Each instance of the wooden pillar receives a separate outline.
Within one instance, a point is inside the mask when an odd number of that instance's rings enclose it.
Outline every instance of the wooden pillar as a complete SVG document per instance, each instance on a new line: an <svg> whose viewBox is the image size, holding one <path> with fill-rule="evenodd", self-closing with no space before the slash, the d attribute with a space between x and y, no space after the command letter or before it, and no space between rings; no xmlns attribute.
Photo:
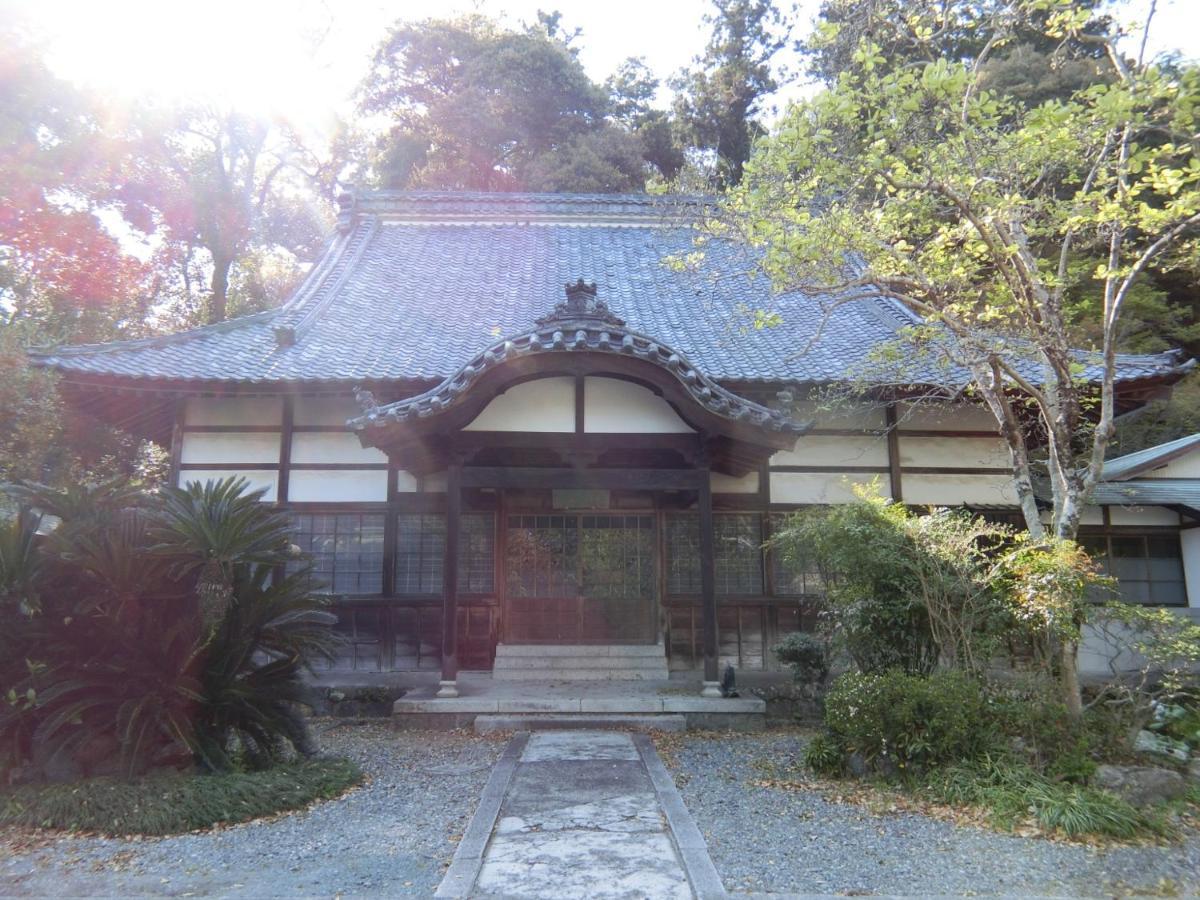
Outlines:
<svg viewBox="0 0 1200 900"><path fill-rule="evenodd" d="M885 408L886 437L887 441L890 490L891 498L898 503L903 501L901 457L900 453L898 424L895 401L889 401Z"/></svg>
<svg viewBox="0 0 1200 900"><path fill-rule="evenodd" d="M444 570L443 579L442 662L441 680L437 697L458 697L457 680L458 669L457 650L458 567L460 535L462 476L462 461L453 460L447 470Z"/></svg>
<svg viewBox="0 0 1200 900"><path fill-rule="evenodd" d="M702 696L720 696L718 665L718 629L715 587L715 543L710 471L706 465L698 471L698 507L702 618L702 641L704 661Z"/></svg>

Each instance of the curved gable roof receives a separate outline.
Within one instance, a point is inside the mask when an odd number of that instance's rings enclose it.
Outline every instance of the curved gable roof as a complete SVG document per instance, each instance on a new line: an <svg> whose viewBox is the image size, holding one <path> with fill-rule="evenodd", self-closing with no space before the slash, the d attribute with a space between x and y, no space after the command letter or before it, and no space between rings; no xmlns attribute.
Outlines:
<svg viewBox="0 0 1200 900"><path fill-rule="evenodd" d="M338 234L290 301L282 309L161 338L57 349L37 356L38 361L76 379L103 378L159 382L237 382L263 386L301 382L409 382L424 386L445 380L504 335L525 333L560 298L563 282L594 281L607 303L633 330L671 346L708 377L725 382L827 383L840 381L866 364L871 350L915 320L899 303L881 296L863 296L822 309L821 302L834 298L775 293L744 248L721 242L709 243L701 270L667 264L694 250L690 220L704 207L702 198L659 199L646 195L563 195L386 192L345 197ZM1162 377L1178 371L1181 361L1177 354L1121 357L1121 380ZM932 364L904 374L911 380L944 385L948 372ZM779 325L756 329L752 315L757 309L779 313Z"/></svg>

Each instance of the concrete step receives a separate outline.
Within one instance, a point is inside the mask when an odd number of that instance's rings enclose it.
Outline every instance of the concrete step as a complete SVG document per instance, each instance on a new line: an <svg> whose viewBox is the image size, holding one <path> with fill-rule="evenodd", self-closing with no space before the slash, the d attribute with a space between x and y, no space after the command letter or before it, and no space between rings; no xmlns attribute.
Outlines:
<svg viewBox="0 0 1200 900"><path fill-rule="evenodd" d="M686 716L677 714L638 715L549 714L514 714L480 715L475 718L474 727L476 733L483 734L504 731L526 731L568 729L683 732L687 728Z"/></svg>
<svg viewBox="0 0 1200 900"><path fill-rule="evenodd" d="M493 669L519 670L534 669L550 670L581 668L615 669L628 668L665 668L665 660L641 656L610 656L582 655L574 657L562 656L537 657L533 656L503 657L498 655Z"/></svg>
<svg viewBox="0 0 1200 900"><path fill-rule="evenodd" d="M566 645L544 644L502 644L497 645L497 657L513 657L528 656L539 657L562 656L620 656L665 657L665 650L662 644L580 644Z"/></svg>
<svg viewBox="0 0 1200 900"><path fill-rule="evenodd" d="M577 667L558 669L534 668L507 669L497 666L493 671L492 676L495 681L588 681L601 680L618 681L622 680L637 681L666 681L670 675L665 665L657 666L610 668L583 668Z"/></svg>

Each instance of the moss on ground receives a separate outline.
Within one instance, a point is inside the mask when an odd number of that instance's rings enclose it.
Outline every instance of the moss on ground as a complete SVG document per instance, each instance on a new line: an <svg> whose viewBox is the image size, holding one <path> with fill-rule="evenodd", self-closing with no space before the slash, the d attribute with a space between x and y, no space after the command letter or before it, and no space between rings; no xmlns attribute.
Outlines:
<svg viewBox="0 0 1200 900"><path fill-rule="evenodd" d="M0 791L0 824L122 835L136 834L162 836L240 822L304 807L315 801L335 798L362 780L362 773L354 762L338 758L322 758L280 765L267 770L210 775L171 773L130 780L98 778L73 783L26 785Z"/></svg>

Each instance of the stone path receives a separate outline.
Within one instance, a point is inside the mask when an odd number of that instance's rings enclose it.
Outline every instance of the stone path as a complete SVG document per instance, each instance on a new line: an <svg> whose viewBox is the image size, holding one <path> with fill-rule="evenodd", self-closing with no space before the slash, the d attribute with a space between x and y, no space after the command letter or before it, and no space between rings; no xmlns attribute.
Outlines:
<svg viewBox="0 0 1200 900"><path fill-rule="evenodd" d="M597 731L549 731L516 734L495 766L474 817L436 896L442 897L612 898L705 898L726 896L701 836L647 736Z"/></svg>

